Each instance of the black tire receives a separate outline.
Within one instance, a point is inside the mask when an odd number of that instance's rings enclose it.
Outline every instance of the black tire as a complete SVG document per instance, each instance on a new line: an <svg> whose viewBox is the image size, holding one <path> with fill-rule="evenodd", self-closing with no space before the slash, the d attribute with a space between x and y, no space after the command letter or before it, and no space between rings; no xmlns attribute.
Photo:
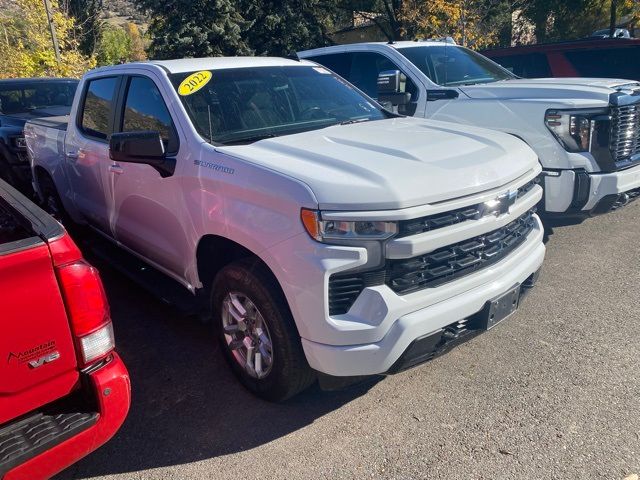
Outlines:
<svg viewBox="0 0 640 480"><path fill-rule="evenodd" d="M64 225L70 225L71 219L64 208L56 187L51 177L46 173L38 173L38 185L43 198L43 209L57 220Z"/></svg>
<svg viewBox="0 0 640 480"><path fill-rule="evenodd" d="M275 279L263 264L256 260L241 260L224 267L216 276L212 286L212 306L214 331L219 340L224 355L232 370L244 386L257 396L269 401L282 401L299 393L309 387L316 379L315 371L310 368L305 356L297 329L283 294ZM239 292L251 299L261 314L270 333L273 356L273 361L270 370L266 376L259 379L250 375L236 360L228 344L223 331L222 312L224 300L230 292Z"/></svg>

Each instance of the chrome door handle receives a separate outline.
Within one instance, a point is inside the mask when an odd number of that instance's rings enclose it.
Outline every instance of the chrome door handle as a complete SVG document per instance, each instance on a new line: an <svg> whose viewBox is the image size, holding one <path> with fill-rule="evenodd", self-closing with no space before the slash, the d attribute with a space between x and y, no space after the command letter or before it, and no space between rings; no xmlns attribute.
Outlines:
<svg viewBox="0 0 640 480"><path fill-rule="evenodd" d="M84 156L84 149L80 149L76 151L70 151L65 153L67 159L72 160L70 161L75 161Z"/></svg>
<svg viewBox="0 0 640 480"><path fill-rule="evenodd" d="M115 165L110 165L108 169L109 171L110 172L116 174L122 174L124 173L124 169L119 165L117 164L113 164Z"/></svg>

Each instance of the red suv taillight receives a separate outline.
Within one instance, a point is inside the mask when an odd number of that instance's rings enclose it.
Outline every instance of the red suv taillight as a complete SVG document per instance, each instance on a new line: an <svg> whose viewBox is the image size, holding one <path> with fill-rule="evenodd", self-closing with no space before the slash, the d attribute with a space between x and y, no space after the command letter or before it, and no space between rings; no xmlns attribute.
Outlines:
<svg viewBox="0 0 640 480"><path fill-rule="evenodd" d="M57 272L73 332L79 351L79 360L83 367L108 355L115 347L114 338L108 303L98 271L83 260L73 262L57 267Z"/></svg>

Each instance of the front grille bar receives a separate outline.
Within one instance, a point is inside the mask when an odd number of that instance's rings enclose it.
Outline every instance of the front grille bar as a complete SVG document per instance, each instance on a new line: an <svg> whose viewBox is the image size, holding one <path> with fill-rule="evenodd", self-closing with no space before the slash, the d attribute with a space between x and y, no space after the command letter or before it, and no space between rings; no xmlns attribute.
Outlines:
<svg viewBox="0 0 640 480"><path fill-rule="evenodd" d="M406 259L387 260L383 268L375 271L365 272L353 272L334 274L329 278L329 315L346 314L365 287L385 284L400 296L427 288L434 288L487 267L503 259L524 242L527 236L535 227L535 207L502 228L436 250L429 253Z"/></svg>
<svg viewBox="0 0 640 480"><path fill-rule="evenodd" d="M640 153L640 106L637 104L613 107L611 113L610 150L614 162L628 161L632 157Z"/></svg>
<svg viewBox="0 0 640 480"><path fill-rule="evenodd" d="M478 219L494 213L484 210L482 204L477 204L441 213L399 222L399 230L396 238L400 238L435 230L470 220ZM539 178L535 178L518 188L517 192L516 201L521 198L539 183Z"/></svg>

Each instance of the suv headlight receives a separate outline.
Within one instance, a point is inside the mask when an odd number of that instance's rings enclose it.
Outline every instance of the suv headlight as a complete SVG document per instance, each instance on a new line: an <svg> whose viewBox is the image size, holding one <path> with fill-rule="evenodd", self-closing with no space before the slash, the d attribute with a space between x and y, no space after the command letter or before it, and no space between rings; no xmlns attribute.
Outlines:
<svg viewBox="0 0 640 480"><path fill-rule="evenodd" d="M321 213L317 211L303 208L301 211L301 219L307 233L316 241L326 243L345 244L356 243L359 241L380 241L385 240L395 235L398 231L398 226L397 222L374 221L322 220Z"/></svg>
<svg viewBox="0 0 640 480"><path fill-rule="evenodd" d="M609 113L608 109L581 109L579 110L550 110L546 112L545 119L545 123L547 127L568 152L592 152L595 125L597 121L608 120ZM603 119L603 115L608 117Z"/></svg>

